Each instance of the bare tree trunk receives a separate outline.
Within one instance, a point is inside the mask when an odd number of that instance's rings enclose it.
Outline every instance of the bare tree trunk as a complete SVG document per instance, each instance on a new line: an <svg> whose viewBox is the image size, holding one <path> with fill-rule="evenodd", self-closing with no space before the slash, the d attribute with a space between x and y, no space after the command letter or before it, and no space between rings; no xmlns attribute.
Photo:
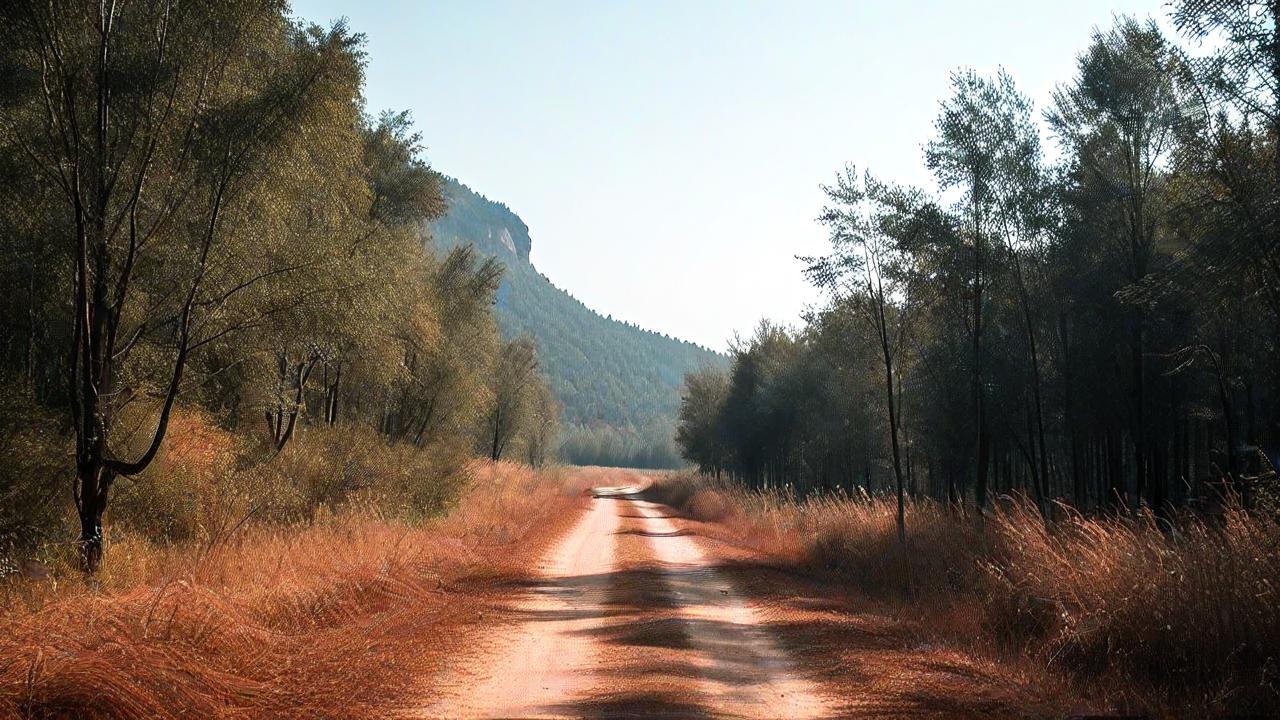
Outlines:
<svg viewBox="0 0 1280 720"><path fill-rule="evenodd" d="M325 424L331 426L336 425L338 412L338 399L342 374L342 367L341 362L335 365L333 378L330 382L329 373L329 364L326 360L324 364L322 383L324 391L323 406L322 411Z"/></svg>
<svg viewBox="0 0 1280 720"><path fill-rule="evenodd" d="M1270 10L1272 25L1272 36L1270 45L1271 53L1271 72L1274 83L1273 87L1280 88L1280 0L1272 0ZM1276 93L1274 97L1275 104L1272 109L1273 127L1273 140L1280 144L1280 93ZM1274 166L1273 189L1280 185L1280 151L1273 150L1273 160Z"/></svg>
<svg viewBox="0 0 1280 720"><path fill-rule="evenodd" d="M972 335L973 367L972 371L975 406L977 441L977 466L975 470L975 501L980 515L985 511L987 504L987 489L990 446L990 435L987 416L983 350L982 346L983 322L982 302L984 290L983 263L983 244L979 198L972 199L974 219L974 263L972 311L973 321ZM975 176L974 189L979 185Z"/></svg>
<svg viewBox="0 0 1280 720"><path fill-rule="evenodd" d="M888 328L884 293L876 292L873 299L876 304L876 324L880 341L885 374L885 384L887 407L889 418L891 445L897 500L897 531L899 543L906 544L905 517L904 481L899 438L899 422L894 379L894 360Z"/></svg>
<svg viewBox="0 0 1280 720"><path fill-rule="evenodd" d="M1034 405L1035 423L1039 446L1039 464L1038 473L1041 486L1038 490L1040 497L1040 509L1043 514L1047 509L1044 503L1049 474L1048 465L1048 450L1044 427L1041 374L1035 328L1030 309L1030 302L1022 270L1021 261L1015 252L1014 262L1029 351L1032 376L1032 388Z"/></svg>
<svg viewBox="0 0 1280 720"><path fill-rule="evenodd" d="M884 357L886 377L888 410L889 416L892 453L896 485L897 505L897 529L899 542L905 544L906 538L905 534L904 483L898 433L897 414L893 385L893 365L886 344Z"/></svg>
<svg viewBox="0 0 1280 720"><path fill-rule="evenodd" d="M1133 423L1134 493L1134 497L1130 499L1131 510L1136 510L1147 488L1147 430L1145 422L1145 394L1144 347L1143 332L1141 325L1140 312L1135 311L1135 323L1133 345L1131 358L1133 387L1132 396L1134 407Z"/></svg>
<svg viewBox="0 0 1280 720"><path fill-rule="evenodd" d="M286 375L291 379L293 394L291 405L286 409L281 401L277 401L274 422L268 412L268 424L271 430L273 443L277 452L282 451L294 434L298 418L302 411L305 398L305 389L318 358L314 355L300 361L293 368L289 367L286 354L282 352L278 356L281 387Z"/></svg>
<svg viewBox="0 0 1280 720"><path fill-rule="evenodd" d="M501 457L501 448L500 443L502 418L501 407L495 407L494 425L490 459L497 462Z"/></svg>
<svg viewBox="0 0 1280 720"><path fill-rule="evenodd" d="M91 573L96 572L100 565L103 553L103 531L102 520L107 504L108 494L112 478L111 473L99 462L89 462L77 468L78 481L77 512L80 523L80 533L79 542L82 566L85 571Z"/></svg>

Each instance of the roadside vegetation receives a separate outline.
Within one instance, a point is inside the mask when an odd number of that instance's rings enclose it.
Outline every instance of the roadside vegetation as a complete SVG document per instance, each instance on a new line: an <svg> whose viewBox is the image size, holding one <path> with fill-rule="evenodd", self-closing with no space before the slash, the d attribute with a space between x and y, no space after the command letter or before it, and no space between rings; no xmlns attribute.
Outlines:
<svg viewBox="0 0 1280 720"><path fill-rule="evenodd" d="M1273 516L1259 517L1232 506L1213 519L1181 517L1175 533L1160 528L1154 515L1087 517L1065 511L1058 521L1047 524L1031 502L1004 499L985 517L957 512L930 498L912 498L905 509L910 530L905 544L897 539L895 500L891 497L816 495L800 501L784 491L751 490L732 482L691 474L676 474L659 479L645 494L706 525L703 531L753 551L783 570L818 579L848 613L892 615L898 633L922 643L1008 664L1010 674L1027 669L1071 689L1057 703L1076 708L1181 717L1267 716L1280 700L1275 652L1280 645L1280 619L1274 609L1274 582L1280 570L1280 527Z"/></svg>
<svg viewBox="0 0 1280 720"><path fill-rule="evenodd" d="M421 159L422 141L406 113L372 112L363 105L363 37L340 23L326 29L291 17L286 4L264 0L187 5L145 1L98 6L76 2L6 2L0 18L0 284L9 289L0 299L0 424L0 556L5 574L77 562L86 571L131 574L130 541L212 548L252 525L293 525L356 506L404 521L434 517L456 499L472 457L517 458L539 466L554 453L559 407L547 390L536 347L528 338L501 339L492 310L503 267L466 246L437 252L425 227L447 210L440 176ZM127 555L118 564L104 560L118 544Z"/></svg>
<svg viewBox="0 0 1280 720"><path fill-rule="evenodd" d="M1171 38L1154 22L1122 17L1094 33L1044 110L1017 89L1011 72L956 71L921 159L938 181L939 193L904 187L849 165L837 175L818 218L830 231L831 254L804 259L806 275L826 296L797 329L766 323L732 349L730 368L688 374L677 436L684 456L712 480L685 489L675 503L706 519L721 514L747 543L832 575L853 590L914 614L926 635L1030 653L1041 665L1099 687L1122 705L1221 715L1273 712L1279 703L1280 625L1274 603L1280 555L1275 459L1280 456L1280 75L1280 12L1274 3L1180 0L1170 5ZM1050 161L1041 147L1045 129L1058 151Z"/></svg>
<svg viewBox="0 0 1280 720"><path fill-rule="evenodd" d="M326 29L292 18L283 2L250 0L187 5L145 0L131 3L11 2L0 11L0 298L0 597L0 716L44 718L283 717L379 717L426 691L415 684L478 624L489 578L520 572L573 509L560 472L531 470L553 459L559 415L531 340L501 338L492 310L503 268L468 247L437 251L425 227L447 210L440 176L422 160L422 142L406 113L372 112L363 105L363 38L340 23Z"/></svg>
<svg viewBox="0 0 1280 720"><path fill-rule="evenodd" d="M432 699L422 680L463 649L470 634L495 621L484 614L572 519L580 496L563 471L534 471L518 464L484 462L473 467L473 479L444 517L420 523L389 516L375 504L354 503L289 524L258 523L215 542L161 543L129 531L116 539L97 576L57 572L40 582L5 579L0 641L0 716L58 718L292 717L297 718L381 717ZM332 469L316 465L303 478L323 484ZM419 469L384 458L382 467L408 472Z"/></svg>

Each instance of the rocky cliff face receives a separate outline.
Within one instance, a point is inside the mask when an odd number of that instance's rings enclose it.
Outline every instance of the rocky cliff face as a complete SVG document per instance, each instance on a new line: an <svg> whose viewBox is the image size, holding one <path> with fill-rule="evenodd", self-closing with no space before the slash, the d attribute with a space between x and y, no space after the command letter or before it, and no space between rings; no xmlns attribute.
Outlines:
<svg viewBox="0 0 1280 720"><path fill-rule="evenodd" d="M472 244L485 253L505 260L513 256L516 260L527 263L530 257L531 241L528 228L522 220L504 204L488 200L453 178L445 178L444 193L450 209L446 216L432 224L431 232L439 247L452 247L460 242Z"/></svg>

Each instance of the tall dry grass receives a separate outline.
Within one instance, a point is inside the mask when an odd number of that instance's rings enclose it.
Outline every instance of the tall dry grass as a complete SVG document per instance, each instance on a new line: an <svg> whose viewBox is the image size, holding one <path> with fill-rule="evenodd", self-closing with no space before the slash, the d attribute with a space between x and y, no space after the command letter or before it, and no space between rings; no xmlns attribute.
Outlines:
<svg viewBox="0 0 1280 720"><path fill-rule="evenodd" d="M733 540L788 564L828 578L862 597L917 620L913 629L930 639L1000 656L1025 655L1050 672L1062 673L1106 706L1182 716L1268 715L1280 712L1280 526L1275 515L1250 515L1232 506L1215 518L1179 517L1172 531L1162 530L1154 518L1087 518L1065 510L1061 519L1046 524L1032 504L1009 501L983 519L963 515L931 501L914 501L907 507L907 545L897 542L893 499L819 496L799 503L782 493L753 493L724 482L678 474L657 482L649 493L696 519L715 522Z"/></svg>
<svg viewBox="0 0 1280 720"><path fill-rule="evenodd" d="M101 577L89 580L68 572L40 582L9 579L5 610L0 616L0 716L43 718L316 718L385 717L392 709L420 698L422 676L438 668L449 651L466 642L468 630L480 622L478 597L487 579L520 574L562 526L579 494L559 471L538 472L508 464L474 466L466 489L442 518L418 523L371 501L318 506L306 520L289 524L252 522L220 541L160 542L139 532L119 534L112 542Z"/></svg>

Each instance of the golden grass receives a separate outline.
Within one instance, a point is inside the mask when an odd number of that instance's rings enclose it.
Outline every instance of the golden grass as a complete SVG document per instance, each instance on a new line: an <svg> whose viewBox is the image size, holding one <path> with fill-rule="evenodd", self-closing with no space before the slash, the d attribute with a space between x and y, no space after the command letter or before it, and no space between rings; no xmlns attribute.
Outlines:
<svg viewBox="0 0 1280 720"><path fill-rule="evenodd" d="M132 535L114 542L102 575L91 583L71 572L43 582L9 581L9 601L0 621L0 717L105 718L381 717L424 693L421 678L437 668L480 619L469 594L484 592L486 578L523 574L533 558L573 517L580 489L561 471L536 472L510 464L474 466L472 482L456 506L444 518L415 525L354 503L335 513L322 512L305 525L253 524L223 543L157 544Z"/></svg>
<svg viewBox="0 0 1280 720"><path fill-rule="evenodd" d="M798 503L779 493L751 493L729 484L687 475L674 475L655 483L650 495L698 520L711 521L731 540L782 563L827 578L899 617L909 618L921 639L996 658L1028 657L1038 667L1074 683L1094 706L1181 716L1221 716L1272 712L1280 703L1280 520L1230 507L1215 519L1181 517L1172 531L1162 531L1153 518L1087 518L1063 509L1063 518L1047 525L1029 503L1009 501L985 518L965 516L929 500L909 503L907 518L908 543L897 542L892 498L820 497Z"/></svg>

